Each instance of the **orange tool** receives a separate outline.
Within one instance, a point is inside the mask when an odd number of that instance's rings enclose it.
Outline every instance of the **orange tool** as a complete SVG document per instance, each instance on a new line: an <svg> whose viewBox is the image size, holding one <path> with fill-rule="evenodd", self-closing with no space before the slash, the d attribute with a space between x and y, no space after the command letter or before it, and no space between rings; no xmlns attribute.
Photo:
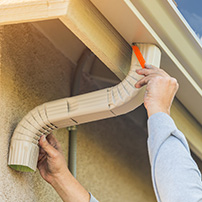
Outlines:
<svg viewBox="0 0 202 202"><path fill-rule="evenodd" d="M145 64L146 62L143 56L142 55L142 54L139 49L137 45L133 45L132 48L139 62L143 69L144 67L145 69Z"/></svg>

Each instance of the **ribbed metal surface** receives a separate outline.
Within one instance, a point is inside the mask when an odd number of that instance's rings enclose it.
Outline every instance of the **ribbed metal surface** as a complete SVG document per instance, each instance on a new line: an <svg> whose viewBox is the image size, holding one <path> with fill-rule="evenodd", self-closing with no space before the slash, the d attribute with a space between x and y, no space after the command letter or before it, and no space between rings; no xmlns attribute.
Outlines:
<svg viewBox="0 0 202 202"><path fill-rule="evenodd" d="M141 66L138 60L134 54L135 53L133 53L130 70L127 76L121 83L116 86L109 89L108 90L108 97L110 110L115 114L118 115L122 114L123 112L122 110L130 111L134 109L138 106L142 104L143 100L142 96L140 97L140 101L137 101L136 96L137 96L142 89L139 89L135 88L135 86L136 82L142 78L143 76L137 74L136 71L137 69L141 69ZM149 44L138 44L138 46L144 58L147 63L158 67L160 66L160 55L161 57L160 51L156 46ZM122 107L123 103L125 103L123 104L128 106L126 107ZM129 102L134 99L136 99L132 102Z"/></svg>
<svg viewBox="0 0 202 202"><path fill-rule="evenodd" d="M32 170L36 170L38 155L35 155L39 153L39 149L37 145L29 142L27 141L23 141L14 139L11 141L10 150L8 164L11 165L20 165L29 166Z"/></svg>
<svg viewBox="0 0 202 202"><path fill-rule="evenodd" d="M46 103L37 107L27 114L18 125L13 135L11 142L8 165L23 165L35 170L37 162L39 150L37 144L40 136L44 134L47 135L56 129L88 122L107 118L123 114L132 110L139 106L143 102L144 90L134 88L135 84L142 76L138 75L134 70L141 68L141 67L135 55L133 53L130 72L127 77L119 84L113 87L82 95L58 100ZM160 50L153 45L139 44L140 51L141 51L146 62L156 66L160 66Z"/></svg>

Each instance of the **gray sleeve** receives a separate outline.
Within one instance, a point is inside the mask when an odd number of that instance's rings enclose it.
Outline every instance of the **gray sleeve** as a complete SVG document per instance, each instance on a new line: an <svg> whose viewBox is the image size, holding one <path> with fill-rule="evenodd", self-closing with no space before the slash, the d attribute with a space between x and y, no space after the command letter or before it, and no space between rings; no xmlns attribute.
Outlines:
<svg viewBox="0 0 202 202"><path fill-rule="evenodd" d="M149 118L148 123L148 131L149 135L148 140L148 148L151 166L152 178L153 185L154 189L158 202L202 202L202 189L201 174L195 162L192 158L190 152L188 144L184 136L177 128L174 122L171 117L164 113L160 112L153 115Z"/></svg>
<svg viewBox="0 0 202 202"><path fill-rule="evenodd" d="M90 193L89 192L90 196L90 202L99 202L99 201L95 199L93 195Z"/></svg>

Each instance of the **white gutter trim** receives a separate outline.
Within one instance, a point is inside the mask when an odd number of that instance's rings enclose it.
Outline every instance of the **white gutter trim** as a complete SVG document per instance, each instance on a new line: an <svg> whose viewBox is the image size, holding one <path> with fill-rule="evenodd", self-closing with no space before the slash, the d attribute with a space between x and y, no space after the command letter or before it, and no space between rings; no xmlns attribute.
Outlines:
<svg viewBox="0 0 202 202"><path fill-rule="evenodd" d="M200 47L202 48L202 43L198 37L189 24L181 13L177 8L173 1L171 0L166 0L168 1L175 12L179 17L181 21L187 28L187 29L194 38Z"/></svg>
<svg viewBox="0 0 202 202"><path fill-rule="evenodd" d="M142 77L135 72L135 70L141 68L137 58L133 52L130 70L126 78L116 86L93 92L68 98L58 100L46 103L35 108L26 115L20 122L14 132L11 141L8 164L13 168L20 171L35 171L36 169L39 151L38 145L38 141L43 134L47 135L56 129L80 124L121 115L133 110L143 103L144 92L144 88L138 89L134 87L135 83ZM160 67L161 52L160 52L159 48L151 44L138 44L140 50L147 63Z"/></svg>

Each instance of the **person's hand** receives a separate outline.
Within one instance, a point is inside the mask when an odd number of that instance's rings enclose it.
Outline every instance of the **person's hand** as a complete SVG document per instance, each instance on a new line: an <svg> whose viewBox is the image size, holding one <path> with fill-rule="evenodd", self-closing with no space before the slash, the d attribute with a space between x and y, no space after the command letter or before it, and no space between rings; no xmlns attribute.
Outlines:
<svg viewBox="0 0 202 202"><path fill-rule="evenodd" d="M43 179L45 180L53 186L64 202L73 202L71 201L80 202L89 202L90 198L89 194L85 189L72 175L67 167L66 162L59 144L52 134L49 134L46 139L44 135L40 138L39 142L40 150L38 162L37 166Z"/></svg>
<svg viewBox="0 0 202 202"><path fill-rule="evenodd" d="M136 88L140 88L145 85L147 85L144 100L144 104L147 111L149 117L153 114L157 113L158 112L164 112L170 115L170 109L175 95L178 89L179 85L176 79L172 77L171 77L164 71L163 70L153 66L149 65L146 64L144 69L139 69L135 71L140 75L144 75L144 77L138 81L135 85Z"/></svg>
<svg viewBox="0 0 202 202"><path fill-rule="evenodd" d="M47 181L47 182L51 184L55 179L67 173L68 171L67 164L65 159L62 153L62 150L59 143L58 142L52 134L51 134L46 137L45 136L45 135L42 136L39 141L40 150L39 155L38 164L37 166L43 179Z"/></svg>

